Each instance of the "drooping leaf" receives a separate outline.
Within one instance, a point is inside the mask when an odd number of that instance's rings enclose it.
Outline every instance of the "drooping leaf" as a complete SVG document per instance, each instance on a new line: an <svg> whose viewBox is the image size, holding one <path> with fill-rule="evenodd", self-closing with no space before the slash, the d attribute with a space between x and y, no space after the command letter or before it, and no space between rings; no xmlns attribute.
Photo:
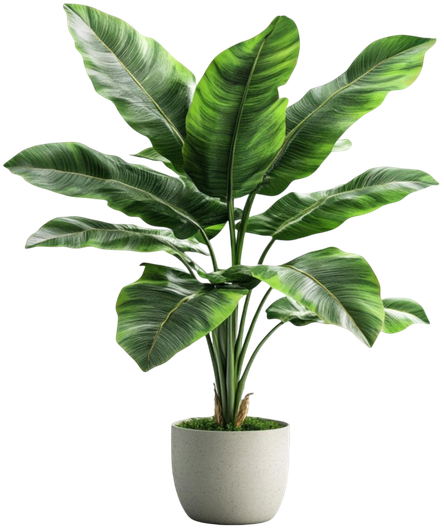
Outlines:
<svg viewBox="0 0 444 530"><path fill-rule="evenodd" d="M421 305L411 299L403 298L388 298L383 300L385 311L385 319L382 331L390 334L399 332L414 324L428 324L430 323L424 310Z"/></svg>
<svg viewBox="0 0 444 530"><path fill-rule="evenodd" d="M399 201L409 194L432 185L438 184L429 174L416 170L383 167L371 169L344 185L333 188L329 190L305 194L290 193L281 198L264 213L251 217L247 226L247 231L255 234L268 235L277 240L292 240L331 230L339 226L347 219L374 211L382 206Z"/></svg>
<svg viewBox="0 0 444 530"><path fill-rule="evenodd" d="M420 73L426 51L434 44L436 40L403 35L399 35L378 40L369 45L353 62L346 72L331 82L311 90L298 102L288 107L286 114L286 135L284 143L268 169L259 193L267 195L278 195L294 180L309 176L318 168L332 150L336 142L347 129L362 116L379 106L390 91L404 89L413 83Z"/></svg>
<svg viewBox="0 0 444 530"><path fill-rule="evenodd" d="M384 309L380 295L379 283L373 271L365 259L358 255L346 253L336 248L331 247L319 251L311 252L280 266L259 265L255 266L234 266L229 269L206 275L210 281L221 283L221 279L243 285L252 277L265 283L278 290L315 314L326 323L337 325L349 330L368 346L372 346L382 328L384 317Z"/></svg>
<svg viewBox="0 0 444 530"><path fill-rule="evenodd" d="M390 298L383 300L384 310L384 323L381 331L390 334L399 332L414 324L428 324L430 323L422 307L416 302L412 300L403 298ZM283 297L272 304L266 309L268 319L277 319L283 322L290 322L296 326L303 326L314 322L326 323L315 314L315 313L288 297Z"/></svg>
<svg viewBox="0 0 444 530"><path fill-rule="evenodd" d="M167 361L175 354L210 332L228 318L236 307L241 297L248 292L244 290L216 288L209 284L202 284L187 274L179 270L158 265L145 264L145 270L141 278L134 283L123 288L117 300L118 326L117 333L117 341L138 364L142 370L147 371Z"/></svg>
<svg viewBox="0 0 444 530"><path fill-rule="evenodd" d="M67 14L69 29L74 39L76 47L81 54L88 74L97 92L114 103L122 116L133 129L149 138L156 151L171 161L175 168L179 170L183 168L182 148L185 136L185 118L193 95L195 84L194 75L173 57L155 40L141 35L125 22L91 7L66 3L65 8Z"/></svg>
<svg viewBox="0 0 444 530"><path fill-rule="evenodd" d="M198 85L186 119L187 135L183 152L186 171L201 191L209 195L221 198L240 197L250 193L260 181L263 173L281 146L285 136L285 109L288 101L284 98L279 99L278 87L286 83L295 66L299 50L299 34L294 22L283 15L275 18L268 28L255 37L231 47L217 56L210 65Z"/></svg>
<svg viewBox="0 0 444 530"><path fill-rule="evenodd" d="M51 220L40 228L37 232L30 236L26 244L26 248L41 247L67 247L76 249L90 247L112 250L127 250L141 252L148 252L165 251L189 261L183 252L195 252L206 254L195 238L184 239L177 239L171 230L143 228L132 225L113 224L81 217L62 217Z"/></svg>
<svg viewBox="0 0 444 530"><path fill-rule="evenodd" d="M171 228L177 237L186 238L195 234L200 226L211 226L225 222L227 218L226 205L187 186L178 178L168 176L141 166L132 165L115 156L105 155L78 143L56 143L37 146L26 149L4 164L11 172L20 175L33 185L69 196L102 199L107 201L109 206L130 216L138 216L150 225Z"/></svg>

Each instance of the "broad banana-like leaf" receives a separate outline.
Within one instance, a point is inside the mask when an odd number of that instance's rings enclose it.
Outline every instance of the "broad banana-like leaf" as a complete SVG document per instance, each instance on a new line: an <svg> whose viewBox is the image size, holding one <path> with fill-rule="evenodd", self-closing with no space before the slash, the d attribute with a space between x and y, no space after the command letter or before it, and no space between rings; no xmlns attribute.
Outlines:
<svg viewBox="0 0 444 530"><path fill-rule="evenodd" d="M141 35L125 22L98 10L83 5L67 4L65 8L68 19L68 25L76 46L83 58L87 72L97 92L114 103L121 115L133 129L149 138L156 151L170 160L174 167L180 171L183 167L182 149L185 135L185 118L193 95L195 84L194 75L173 57L155 40Z"/></svg>
<svg viewBox="0 0 444 530"><path fill-rule="evenodd" d="M183 172L179 172L175 170L170 161L163 157L152 148L148 148L133 156L144 158L151 160L163 162L165 166L174 171L178 174L187 186L195 187L193 181ZM210 240L218 235L224 227L226 223L225 222L213 226L205 227L205 233ZM242 217L242 210L238 208L235 208L234 216L236 221ZM201 233L197 233L196 237L200 242L205 243L204 239Z"/></svg>
<svg viewBox="0 0 444 530"><path fill-rule="evenodd" d="M164 251L178 256L188 263L189 259L183 252L194 252L206 254L195 238L184 239L177 239L171 230L143 228L132 225L113 224L81 217L62 217L51 220L40 228L37 232L30 236L26 244L26 248L41 247L67 247L75 249L89 247L112 250L127 250L141 252L149 252Z"/></svg>
<svg viewBox="0 0 444 530"><path fill-rule="evenodd" d="M324 322L316 314L300 304L293 299L287 297L283 297L275 301L266 310L268 320L269 319L277 319L283 322L289 322L296 326L304 326L316 322Z"/></svg>
<svg viewBox="0 0 444 530"><path fill-rule="evenodd" d="M428 324L430 323L424 310L418 303L412 300L404 298L390 298L383 300L384 310L384 323L381 331L391 334L399 332L414 324ZM296 326L303 326L314 322L325 323L318 315L290 298L284 297L276 301L267 308L266 312L269 319L277 319L283 322L290 322Z"/></svg>
<svg viewBox="0 0 444 530"><path fill-rule="evenodd" d="M168 176L141 166L132 165L115 156L105 155L78 143L56 143L37 146L26 149L4 164L11 172L20 175L33 185L69 196L102 199L107 201L109 206L130 216L138 216L148 224L171 228L177 237L186 238L194 235L202 227L220 224L227 220L226 205L221 202L185 185L180 179Z"/></svg>
<svg viewBox="0 0 444 530"><path fill-rule="evenodd" d="M187 134L183 151L185 170L200 190L209 195L229 200L233 197L241 197L250 193L261 180L262 175L282 145L285 135L285 109L288 101L284 98L279 99L278 87L286 83L296 64L299 51L299 34L294 22L283 15L275 18L268 28L255 37L231 47L217 56L210 65L198 85L186 119Z"/></svg>
<svg viewBox="0 0 444 530"><path fill-rule="evenodd" d="M229 317L236 307L240 299L248 291L230 288L216 288L210 284L202 284L188 274L173 268L150 264L145 264L144 273L138 281L122 289L117 301L118 324L117 341L138 364L142 370L147 371L164 363L177 353L213 330Z"/></svg>
<svg viewBox="0 0 444 530"><path fill-rule="evenodd" d="M390 334L399 332L414 324L428 324L430 323L424 310L421 305L411 299L403 298L388 298L383 300L385 311L385 319L382 331Z"/></svg>
<svg viewBox="0 0 444 530"><path fill-rule="evenodd" d="M247 231L255 234L268 235L277 240L292 240L331 230L339 226L347 219L374 211L382 206L399 201L409 194L438 183L428 174L418 170L383 167L368 170L346 184L329 190L305 194L290 193L281 198L264 213L251 217L248 222Z"/></svg>
<svg viewBox="0 0 444 530"><path fill-rule="evenodd" d="M240 285L246 285L246 281L251 277L264 282L297 302L308 310L314 313L326 323L338 325L352 332L367 346L372 346L382 328L384 317L384 308L380 295L380 285L373 271L365 259L360 256L344 252L333 247L317 251L311 252L280 266L259 265L255 266L235 266L226 270L207 275L210 281L219 280L223 277L228 281L235 282Z"/></svg>
<svg viewBox="0 0 444 530"><path fill-rule="evenodd" d="M321 164L332 150L335 143L348 128L362 116L379 106L390 91L404 89L413 83L420 73L425 53L434 44L435 39L422 38L411 36L399 35L378 40L369 45L355 60L344 74L329 83L311 90L298 102L288 107L286 114L286 136L282 146L267 170L259 193L267 195L276 195L284 191L291 182L311 175Z"/></svg>

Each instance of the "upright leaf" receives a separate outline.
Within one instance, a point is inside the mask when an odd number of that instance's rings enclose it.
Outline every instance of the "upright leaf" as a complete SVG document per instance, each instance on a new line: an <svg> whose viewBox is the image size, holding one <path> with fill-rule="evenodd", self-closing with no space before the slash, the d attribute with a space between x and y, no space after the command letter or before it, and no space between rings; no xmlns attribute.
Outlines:
<svg viewBox="0 0 444 530"><path fill-rule="evenodd" d="M175 168L179 170L183 168L182 150L185 134L185 119L192 97L195 85L195 79L192 73L176 60L155 40L141 35L125 22L115 17L84 5L66 4L65 9L67 14L69 28L75 42L76 47L83 57L87 72L97 92L114 103L122 116L133 129L149 138L157 151L171 161Z"/></svg>
<svg viewBox="0 0 444 530"><path fill-rule="evenodd" d="M147 371L165 362L178 352L213 330L231 315L241 298L248 291L225 288L215 288L209 284L202 284L180 270L157 265L145 264L145 270L141 278L134 283L123 288L117 300L118 326L117 333L117 341L138 364L142 370Z"/></svg>
<svg viewBox="0 0 444 530"><path fill-rule="evenodd" d="M252 233L271 236L274 240L292 240L331 230L339 226L347 219L374 211L382 206L399 201L409 194L432 185L438 184L429 174L416 170L383 167L369 170L346 184L328 190L305 194L290 193L281 198L264 213L251 217L247 226L247 231Z"/></svg>
<svg viewBox="0 0 444 530"><path fill-rule="evenodd" d="M285 140L277 155L269 166L259 193L267 195L278 195L294 180L309 176L318 168L332 150L336 142L347 129L362 116L379 106L390 91L404 89L414 82L421 70L425 53L436 40L403 35L399 35L378 40L369 45L355 60L344 74L329 83L311 90L298 102L288 107L286 115L286 135Z"/></svg>
<svg viewBox="0 0 444 530"><path fill-rule="evenodd" d="M213 61L198 84L186 121L187 134L184 149L185 170L199 189L208 195L223 198L240 197L250 193L260 181L262 175L281 146L285 136L285 109L288 101L284 98L279 99L278 87L286 83L295 66L299 50L299 35L295 25L288 17L280 16L275 18L268 28L257 36L234 46L218 55Z"/></svg>
<svg viewBox="0 0 444 530"><path fill-rule="evenodd" d="M130 216L138 216L150 225L163 226L172 229L177 237L185 238L193 235L202 227L220 224L227 220L226 205L187 186L180 179L165 175L141 166L132 165L115 156L105 155L78 143L55 143L31 147L23 151L4 164L11 172L20 175L33 185L69 196L102 199L107 201L109 206Z"/></svg>

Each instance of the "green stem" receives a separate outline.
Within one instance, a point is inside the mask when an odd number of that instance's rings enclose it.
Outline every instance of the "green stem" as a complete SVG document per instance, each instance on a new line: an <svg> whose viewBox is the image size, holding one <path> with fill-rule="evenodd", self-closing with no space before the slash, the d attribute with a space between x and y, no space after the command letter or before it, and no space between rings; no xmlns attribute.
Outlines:
<svg viewBox="0 0 444 530"><path fill-rule="evenodd" d="M236 235L234 213L234 201L231 197L228 202L228 217L229 221L230 239L231 251L232 265L236 265Z"/></svg>
<svg viewBox="0 0 444 530"><path fill-rule="evenodd" d="M246 319L248 308L252 293L251 289L247 295L244 304L240 323L239 330L236 342L235 351L235 358L237 363L238 363L241 350ZM239 371L239 364L238 369Z"/></svg>
<svg viewBox="0 0 444 530"><path fill-rule="evenodd" d="M284 322L280 322L280 323L270 330L267 334L261 341L256 348L250 358L241 378L239 381L238 386L236 397L236 401L235 404L236 408L239 406L245 385L246 380L249 372L257 354L265 343L278 328L284 324Z"/></svg>
<svg viewBox="0 0 444 530"><path fill-rule="evenodd" d="M248 197L247 201L246 201L238 231L237 245L236 252L236 264L240 264L241 260L244 240L248 221L253 203L256 196L257 191L253 191Z"/></svg>
<svg viewBox="0 0 444 530"><path fill-rule="evenodd" d="M245 358L250 347L251 340L257 323L261 316L262 310L268 299L273 291L273 290L270 286L265 292L259 305L258 305L250 322L247 335L244 342L244 347L242 348L242 352L240 356L240 363Z"/></svg>
<svg viewBox="0 0 444 530"><path fill-rule="evenodd" d="M216 363L219 381L219 396L221 400L223 412L224 416L225 416L227 406L226 383L224 375L225 375L224 365L222 361L220 352L218 347L214 348L213 345L213 350ZM213 339L217 338L213 336Z"/></svg>
<svg viewBox="0 0 444 530"><path fill-rule="evenodd" d="M214 271L218 270L218 266L214 250L208 237L205 231L202 227L199 227L200 232L207 246L210 253L211 258Z"/></svg>
<svg viewBox="0 0 444 530"><path fill-rule="evenodd" d="M209 335L206 335L206 338L212 362L215 379L217 391L219 395L221 397L220 382L218 368L217 363L216 356L213 345L211 339Z"/></svg>
<svg viewBox="0 0 444 530"><path fill-rule="evenodd" d="M274 244L275 240L273 237L265 248L258 262L258 264L262 264L268 252L272 246Z"/></svg>
<svg viewBox="0 0 444 530"><path fill-rule="evenodd" d="M230 316L228 321L227 332L227 367L226 374L227 396L227 413L224 419L225 419L226 423L230 423L234 421L235 411L235 407L234 409L237 386L237 372L235 362L234 353L233 334L234 316Z"/></svg>

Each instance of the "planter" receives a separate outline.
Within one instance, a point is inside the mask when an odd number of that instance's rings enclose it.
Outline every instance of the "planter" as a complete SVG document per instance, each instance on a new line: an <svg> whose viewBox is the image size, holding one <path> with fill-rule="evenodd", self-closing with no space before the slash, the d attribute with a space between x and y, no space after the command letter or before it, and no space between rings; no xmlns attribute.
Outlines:
<svg viewBox="0 0 444 530"><path fill-rule="evenodd" d="M248 524L264 522L272 519L277 512L284 496L287 481L289 457L289 424L280 421L282 428L258 431L209 431L189 429L177 427L180 421L172 424L172 464L175 487L182 506L189 517L194 520L207 523L222 524Z"/></svg>

